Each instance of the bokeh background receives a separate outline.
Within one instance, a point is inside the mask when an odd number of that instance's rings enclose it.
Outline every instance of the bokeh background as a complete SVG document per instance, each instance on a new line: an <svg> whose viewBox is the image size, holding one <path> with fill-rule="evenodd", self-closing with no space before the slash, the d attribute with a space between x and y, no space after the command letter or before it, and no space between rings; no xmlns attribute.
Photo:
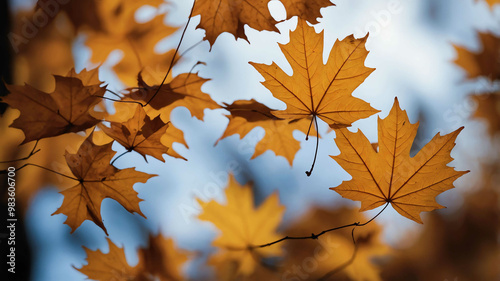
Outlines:
<svg viewBox="0 0 500 281"><path fill-rule="evenodd" d="M352 34L358 38L370 33L366 46L370 52L365 64L376 69L353 94L368 102L382 113L352 124L352 130L361 129L373 143L377 141L377 116L386 117L396 96L412 122L420 122L414 153L439 132L445 134L465 126L452 153L454 168L472 171L454 183L457 188L438 196L438 202L448 208L423 215L425 227L400 216L390 206L376 221L381 227L381 239L400 257L397 264L389 259L384 260L382 271L385 280L480 280L463 278L480 276L474 264L469 271L457 260L442 260L442 273L431 277L419 272L436 265L415 265L412 258L427 258L425 253L415 253L415 247L429 247L427 255L438 255L430 250L443 245L442 255L474 255L476 246L482 250L475 256L487 264L483 240L489 239L490 257L499 258L498 201L485 203L493 194L477 195L485 186L495 182L498 190L498 168L499 138L488 134L488 123L472 117L478 105L468 96L498 90L498 86L487 79L467 80L465 71L453 63L457 55L454 44L475 51L481 50L477 31L488 31L500 36L500 4L491 10L485 1L463 0L356 0L335 0L336 6L322 9L322 17L315 27L317 32L324 30L326 55L336 40ZM149 233L161 233L174 239L179 247L196 253L183 270L193 280L214 274L203 262L212 249L209 245L217 233L214 227L197 219L200 207L194 198L223 200L229 172L241 183L253 181L257 204L277 189L282 204L287 207L282 230L313 208L337 209L343 207L359 207L358 203L343 199L330 189L351 178L328 156L338 154L333 132L329 132L326 124L320 124L321 138L316 166L311 178L303 173L310 168L316 141L305 141L305 135L297 131L294 136L302 143L291 168L285 159L269 151L251 161L255 145L263 136L264 130L258 127L245 137L231 136L214 145L224 131L228 121L225 109L206 110L204 122L192 117L186 108L177 108L171 114L172 123L183 131L189 148L177 143L173 147L189 161L167 157L165 164L149 157L147 164L139 154L131 153L116 162L117 168L135 166L139 170L160 175L143 184L136 184L135 188L143 200L141 208L147 219L129 213L113 200L103 200L102 214L111 239L115 244L124 246L129 264L137 263L137 248L145 245ZM189 71L199 60L207 64L194 67L200 76L212 79L201 88L220 104L240 99L255 99L273 108L282 109L286 106L259 83L264 80L248 62L276 63L291 74L291 69L280 50L278 43L288 43L290 30L295 28L296 18L277 25L281 33L260 32L244 27L250 44L227 33L219 36L211 51L208 42L201 42L205 32L196 28L200 18L194 17L189 25L180 53L190 49L173 69L174 76ZM88 248L107 250L105 235L96 225L87 221L71 235L63 215L50 216L62 203L63 197L53 184L25 192L30 201L23 202L23 220L26 236L26 272L34 281L71 280L85 280L85 276L73 268L84 265L86 256L82 245ZM10 62L10 71L3 76L8 83L20 84L27 82L38 88L50 91L53 87L52 74L64 74L73 66L78 70L99 65L88 61L92 51L85 45L86 34L73 34L64 15L57 15L54 21L40 30L20 52L2 52ZM166 13L164 24L180 27L178 31L158 44L155 49L159 53L176 47L193 2L171 0L158 10L151 7L141 8L136 15L137 22L146 22L159 13ZM11 0L2 4L10 16L9 30L15 31L34 10L35 0ZM126 87L111 69L121 60L122 52L114 51L100 66L100 78L115 92ZM277 21L285 18L284 7L277 1L271 1L270 9ZM471 249L445 248L447 238L470 244ZM466 216L486 204L488 214L470 218ZM2 132L1 148L5 150L13 143ZM325 216L322 221L325 229L338 220ZM411 273L409 279L402 279L395 268ZM12 118L8 110L2 117L2 126ZM125 150L117 144L112 148L120 153ZM372 217L378 210L367 212L366 217ZM439 241L433 244L425 245L425 241ZM12 156L3 150L2 157ZM478 227L487 224L492 228Z"/></svg>

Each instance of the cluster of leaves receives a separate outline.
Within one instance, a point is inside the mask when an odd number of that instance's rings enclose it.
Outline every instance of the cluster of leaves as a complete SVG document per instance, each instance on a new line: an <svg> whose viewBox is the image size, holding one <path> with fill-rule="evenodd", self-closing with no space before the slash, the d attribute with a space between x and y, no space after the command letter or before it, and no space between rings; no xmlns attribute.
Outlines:
<svg viewBox="0 0 500 281"><path fill-rule="evenodd" d="M291 166L301 144L292 136L295 129L304 132L307 137L316 135L316 153L319 142L318 122L325 122L335 133L340 154L332 157L353 178L332 189L345 198L361 202L361 211L391 205L403 216L421 224L420 212L443 208L435 200L436 196L453 187L453 182L465 173L448 166L452 159L450 153L462 128L443 136L438 134L414 156L410 158L410 150L419 124L411 124L405 111L400 108L397 98L386 118L378 120L378 145L374 147L361 131L353 132L347 129L354 122L380 112L367 102L352 95L355 90L375 69L364 66L368 52L365 46L368 36L356 38L352 35L335 42L327 57L323 58L323 33L316 33L313 25L321 15L320 9L334 4L327 0L280 0L287 11L287 19L298 16L297 27L290 34L290 42L279 47L293 70L291 77L275 63L270 65L249 62L264 78L263 85L278 99L286 104L286 110L275 110L254 100L237 100L230 104L218 104L200 89L207 80L196 73L183 73L173 77L170 72L174 64L182 60L177 49L160 54L153 51L159 41L175 32L179 28L164 25L162 12L146 23L137 23L134 15L143 4L158 7L164 4L163 0L131 1L92 0L87 3L72 1L63 8L73 25L75 33L87 35L85 43L92 50L91 63L102 63L116 49L123 51L123 59L112 68L126 88L118 94L110 90L98 78L98 68L77 73L73 69L64 76L55 75L55 88L51 94L28 85L8 85L9 95L1 99L21 114L10 126L24 132L22 143L50 141L84 131L87 135L74 153L64 152L65 170L56 171L31 162L22 167L36 166L73 181L74 185L62 186L63 204L54 214L65 214L72 233L86 220L92 221L108 235L101 216L101 204L104 198L114 199L128 211L144 216L139 206L140 199L134 188L135 183L144 183L154 175L138 171L134 168L118 169L112 164L119 158L111 148L114 141L124 147L127 153L134 151L145 157L150 156L164 162L163 155L188 160L171 148L174 141L186 145L182 131L174 127L170 120L170 114L175 107L186 107L193 117L203 120L205 109L225 109L229 122L220 140L237 133L242 138L257 126L265 129L265 136L256 146L253 159L268 150L286 158ZM281 261L285 270L259 271L270 257L283 257L283 249L278 243L291 237L281 238L276 231L281 222L285 208L279 204L278 194L272 194L256 209L250 185L241 187L232 177L226 190L227 203L199 201L203 210L199 218L213 223L222 233L212 244L219 250L208 260L217 270L219 280L235 280L236 276L262 279L267 274L287 274L286 269L314 245L287 249L289 254ZM182 280L179 269L187 257L183 254L177 254L172 241L161 236L150 236L150 247L140 250L139 264L134 267L128 265L123 250L109 241L109 253L87 250L88 264L78 269L92 279L101 280ZM325 231L296 239L316 239L321 235L342 248L341 255L333 255L319 272L330 275L345 262L352 265L342 273L354 280L378 280L378 272L370 262L371 257L386 254L387 248L378 241L379 228L371 223L353 245L348 227L356 228L364 218L350 210L318 211L305 220L315 229L321 228L319 217L328 217L330 222L341 226L338 232ZM228 1L196 0L190 15L201 19L198 28L204 29L211 49L221 33L228 32L239 38L246 39L244 25L257 30L279 31L268 9L269 0L249 1ZM481 65L491 61L491 54L474 54L458 48L459 56L457 63L467 69L471 78L483 75L492 79L500 79L498 64L490 69ZM498 51L498 37L484 35L485 52ZM108 113L105 100L114 100L115 114ZM299 235L293 226L283 232L287 235ZM38 0L38 9L44 7L46 0ZM362 277L356 267L367 268ZM317 154L307 175L311 175ZM350 258L351 251L358 256Z"/></svg>

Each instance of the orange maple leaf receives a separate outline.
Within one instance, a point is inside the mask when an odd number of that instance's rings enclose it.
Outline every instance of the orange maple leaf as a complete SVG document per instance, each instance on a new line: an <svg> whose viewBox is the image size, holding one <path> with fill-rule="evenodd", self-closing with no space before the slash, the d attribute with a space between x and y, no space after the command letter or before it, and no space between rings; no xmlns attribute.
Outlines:
<svg viewBox="0 0 500 281"><path fill-rule="evenodd" d="M103 124L99 124L99 128L105 132L109 136L118 142L129 151L133 150L139 153L146 159L146 155L150 155L161 161L166 162L161 155L168 152L168 148L161 143L160 139L165 134L168 127L168 123L164 123L159 116L158 116L152 120L146 113L142 106L138 105L137 104L134 116L124 123L114 122L110 122L111 127L107 127Z"/></svg>
<svg viewBox="0 0 500 281"><path fill-rule="evenodd" d="M93 143L92 138L94 133L91 133L83 143L75 154L71 154L66 152L65 156L67 164L78 182L75 186L69 188L61 192L64 196L63 202L60 208L51 215L62 214L67 216L65 223L71 227L71 232L73 232L86 220L91 220L100 227L107 233L107 231L102 221L100 210L103 199L110 198L115 200L131 213L135 212L145 217L140 209L139 204L142 200L137 197L137 192L133 189L133 185L138 182L144 183L150 178L157 175L152 175L137 171L133 168L129 168L121 170L111 165L110 162L116 152L111 150L112 143L100 146Z"/></svg>
<svg viewBox="0 0 500 281"><path fill-rule="evenodd" d="M469 171L457 171L446 165L454 159L449 155L455 144L454 141L463 127L449 134L442 136L438 134L413 157L410 157L410 150L417 132L418 124L411 124L405 111L401 110L397 98L387 118L378 120L379 144L379 152L377 153L362 132L352 133L345 128L335 129L336 137L335 141L342 154L335 156L331 156L337 163L353 177L350 181L345 181L337 187L331 189L339 193L342 197L361 202L361 211L371 210L389 202L399 214L421 224L420 212L443 208L434 200L437 195L453 187L453 181Z"/></svg>
<svg viewBox="0 0 500 281"><path fill-rule="evenodd" d="M223 205L215 201L205 202L198 200L203 209L202 213L199 215L199 219L208 221L214 224L222 233L214 240L213 245L220 249L208 262L217 267L226 265L228 261L238 262L238 273L245 275L251 274L259 263L261 257L277 256L281 254L281 247L274 245L269 247L250 249L250 246L262 244L279 239L276 229L281 221L285 208L279 204L278 194L274 193L269 197L256 209L254 206L253 194L251 188L248 184L242 187L236 181L233 176L230 176L228 186L225 193L227 198L227 203Z"/></svg>
<svg viewBox="0 0 500 281"><path fill-rule="evenodd" d="M371 107L367 102L352 96L352 92L357 88L374 69L364 66L364 61L369 52L364 48L367 37L356 39L352 36L347 37L343 40L335 42L326 64L323 64L323 33L318 34L303 20L299 20L296 30L290 34L290 43L279 46L293 69L293 75L289 76L275 62L271 65L251 63L266 80L262 83L277 98L286 103L287 109L271 112L277 117L290 120L309 119L311 128L314 121L317 130L317 117L324 121L332 128L345 127L357 120L371 116L379 111ZM305 173L309 176L313 170L317 152L316 151L311 170ZM306 138L310 135L308 131Z"/></svg>
<svg viewBox="0 0 500 281"><path fill-rule="evenodd" d="M82 131L91 127L101 121L90 115L89 111L100 102L105 92L105 88L99 86L99 84L89 85L85 85L79 78L75 77L74 69L66 77L54 75L56 85L54 92L49 94L34 88L27 84L23 86L13 85L6 85L10 94L1 99L12 107L21 111L21 115L12 123L11 127L20 129L25 133L25 138L23 144L34 140L61 135L66 133ZM91 79L89 77L89 81L96 81Z"/></svg>
<svg viewBox="0 0 500 281"><path fill-rule="evenodd" d="M348 36L344 40L335 42L326 64L323 64L323 33L318 34L304 20L299 20L296 30L290 34L290 43L279 46L293 69L293 75L289 77L275 62L271 65L251 63L265 79L263 85L267 87L275 97L285 102L287 106L286 110L272 111L275 116L287 119L298 119L319 117L332 127L345 127L359 119L368 117L378 112L367 103L360 99L351 96L352 92L357 88L374 69L364 66L364 61L369 52L364 48L367 37L356 39L352 36Z"/></svg>
<svg viewBox="0 0 500 281"><path fill-rule="evenodd" d="M149 247L139 249L139 261L137 265L133 267L128 264L125 254L124 249L119 247L108 238L109 249L108 253L104 253L100 250L93 251L84 247L87 257L88 264L76 269L87 276L90 279L104 281L125 281L129 280L144 281L158 280L163 281L182 280L181 266L187 261L187 256L185 251L180 251L176 248L173 240L159 234L156 236L149 235Z"/></svg>
<svg viewBox="0 0 500 281"><path fill-rule="evenodd" d="M500 80L500 38L490 33L479 33L482 49L480 52L472 52L462 47L456 46L457 56L455 63L467 71L467 78L472 79L483 75L491 80Z"/></svg>
<svg viewBox="0 0 500 281"><path fill-rule="evenodd" d="M252 99L253 100L238 100L229 105L226 104L225 109L230 112L229 118L229 122L225 131L218 141L234 134L240 134L240 140L256 127L262 127L265 131L264 137L257 143L254 153L251 158L253 159L262 154L267 150L271 150L275 152L277 156L284 156L292 166L295 155L300 148L300 142L293 137L293 131L298 130L306 133L308 129L308 123L305 119L290 123L290 120L285 120L278 118L271 114L272 109Z"/></svg>

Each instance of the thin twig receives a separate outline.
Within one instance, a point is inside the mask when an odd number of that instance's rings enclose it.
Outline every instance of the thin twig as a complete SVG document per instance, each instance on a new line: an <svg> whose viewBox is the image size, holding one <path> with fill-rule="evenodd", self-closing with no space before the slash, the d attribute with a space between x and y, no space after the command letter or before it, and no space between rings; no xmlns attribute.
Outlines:
<svg viewBox="0 0 500 281"><path fill-rule="evenodd" d="M39 140L36 140L35 144L33 148L29 154L28 156L21 158L13 160L1 161L0 160L0 164L10 163L19 161L23 161L28 159L32 156L39 152L42 149L35 150L38 144Z"/></svg>
<svg viewBox="0 0 500 281"><path fill-rule="evenodd" d="M144 106L148 105L157 95L164 84L169 74L172 69L177 55L182 42L188 26L189 26L190 21L193 13L196 2L196 0L194 0L193 5L191 9L189 17L185 27L183 31L178 45L175 51L168 69L161 83L157 89L156 90L154 94L147 102Z"/></svg>
<svg viewBox="0 0 500 281"><path fill-rule="evenodd" d="M282 238L272 242L266 244L250 246L246 249L251 249L267 247L281 242L287 240L296 240L315 239L329 232L342 229L344 228L353 227L364 226L368 224L378 217L387 207L389 203L390 202L386 203L382 210L378 213L372 218L366 222L365 223L361 223L357 222L325 230L317 234L312 233L310 236L302 236L296 237L290 236L286 236Z"/></svg>

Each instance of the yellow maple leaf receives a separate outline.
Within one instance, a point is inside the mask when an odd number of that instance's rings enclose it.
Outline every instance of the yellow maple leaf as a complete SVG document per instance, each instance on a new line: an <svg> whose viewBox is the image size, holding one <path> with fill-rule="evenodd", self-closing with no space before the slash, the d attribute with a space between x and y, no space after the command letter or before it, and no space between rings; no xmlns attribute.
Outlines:
<svg viewBox="0 0 500 281"><path fill-rule="evenodd" d="M226 192L227 204L221 204L213 200L207 203L198 200L204 211L199 215L199 219L208 221L214 224L220 231L220 235L214 240L213 245L219 249L217 253L210 258L210 263L217 267L224 266L229 261L233 261L238 263L238 274L247 275L251 274L259 263L261 257L277 256L281 254L281 247L276 245L268 247L250 249L251 246L267 243L280 238L275 231L281 221L285 208L279 204L278 193L271 194L257 209L254 206L253 194L250 185L240 186L231 175Z"/></svg>
<svg viewBox="0 0 500 281"><path fill-rule="evenodd" d="M397 98L387 118L378 120L379 144L379 152L377 153L362 132L353 133L344 128L336 129L336 143L342 154L331 157L352 176L352 180L344 182L337 187L331 189L339 193L342 197L361 202L361 211L373 209L387 203L391 204L397 212L406 217L421 224L420 212L443 208L434 200L437 195L453 187L453 181L469 171L457 171L446 165L454 159L449 155L455 144L454 141L463 127L449 134L442 136L438 134L413 157L410 157L410 150L417 132L418 124L411 124L405 111L401 110Z"/></svg>

